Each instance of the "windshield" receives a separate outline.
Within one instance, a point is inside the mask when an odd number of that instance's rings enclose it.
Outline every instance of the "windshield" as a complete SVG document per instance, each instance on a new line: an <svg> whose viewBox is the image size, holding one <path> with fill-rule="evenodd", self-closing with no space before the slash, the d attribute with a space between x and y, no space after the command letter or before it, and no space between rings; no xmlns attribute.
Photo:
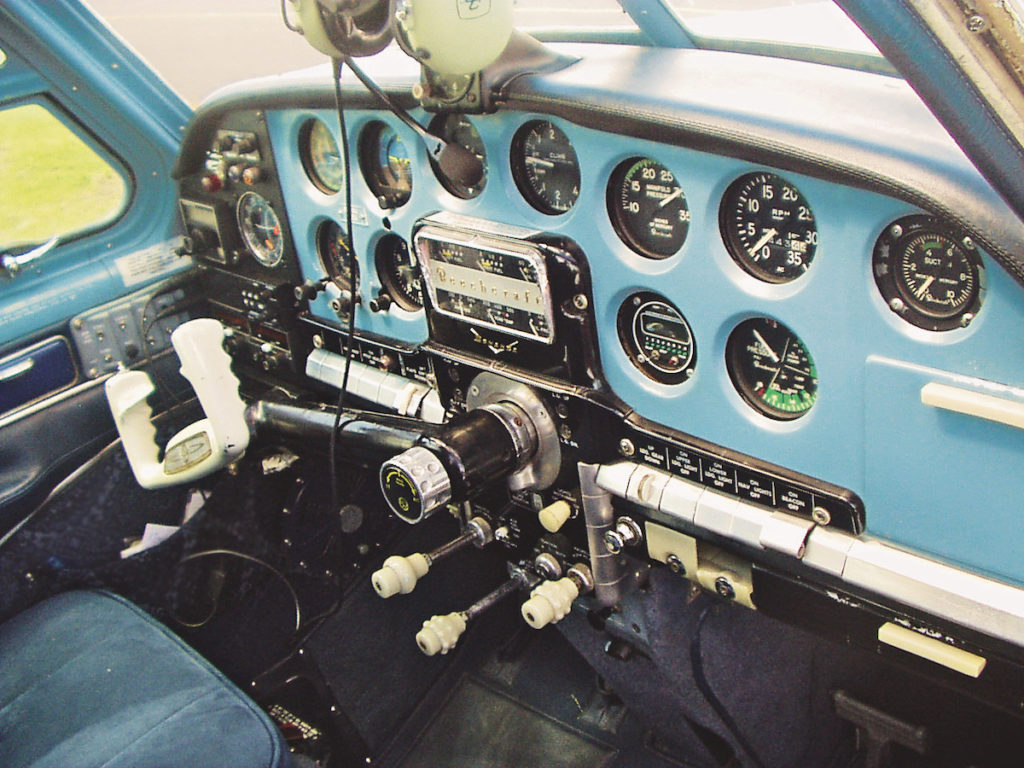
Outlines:
<svg viewBox="0 0 1024 768"><path fill-rule="evenodd" d="M87 0L94 11L193 107L218 88L236 81L323 64L324 58L299 36L285 32L279 0L174 0ZM694 45L807 58L800 50L841 51L881 60L877 51L845 14L828 0L662 0L684 27L675 38L661 30L662 43L685 47ZM645 40L634 20L621 9L618 0L514 0L516 27L542 38L567 40L598 39L638 42ZM646 15L643 1L631 3L642 20ZM660 0L646 0L653 7Z"/></svg>
<svg viewBox="0 0 1024 768"><path fill-rule="evenodd" d="M881 56L875 47L854 23L830 0L663 0L666 4L692 34L699 39L737 40L774 43Z"/></svg>

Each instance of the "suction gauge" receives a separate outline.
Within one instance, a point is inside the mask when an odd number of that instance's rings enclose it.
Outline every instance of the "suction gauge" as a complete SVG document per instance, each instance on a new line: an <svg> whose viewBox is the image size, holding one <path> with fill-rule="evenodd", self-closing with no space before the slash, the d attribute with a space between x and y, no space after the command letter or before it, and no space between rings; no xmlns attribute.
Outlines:
<svg viewBox="0 0 1024 768"><path fill-rule="evenodd" d="M410 250L405 240L394 234L386 234L379 241L375 250L375 260L378 276L382 284L394 302L400 307L408 311L415 311L423 308L423 285L419 264L414 252Z"/></svg>
<svg viewBox="0 0 1024 768"><path fill-rule="evenodd" d="M758 279L773 283L785 283L800 277L811 265L818 242L818 234L810 206L802 194L795 186L774 173L758 172L742 176L731 184L724 195L719 212L720 226L725 244L734 260L745 270Z"/></svg>
<svg viewBox="0 0 1024 768"><path fill-rule="evenodd" d="M551 122L538 120L526 123L518 130L513 139L510 153L511 167L516 184L526 200L535 208L545 214L554 215L567 212L573 207L579 195L580 179L580 169L576 152L565 133Z"/></svg>
<svg viewBox="0 0 1024 768"><path fill-rule="evenodd" d="M412 177L411 160L405 144L392 127L381 121L372 121L362 132L359 143L359 161L362 172L368 186L376 197L381 207L385 209L396 208L406 203L410 199L412 188Z"/></svg>
<svg viewBox="0 0 1024 768"><path fill-rule="evenodd" d="M624 350L631 361L637 368L651 379L666 384L680 384L692 376L696 362L696 347L691 329L681 312L663 297L651 292L641 292L630 297L620 307L617 318L618 335Z"/></svg>
<svg viewBox="0 0 1024 768"><path fill-rule="evenodd" d="M237 202L236 211L238 225L244 242L253 257L264 267L273 268L279 266L284 257L284 239L279 219L267 200L257 193L249 191L241 195Z"/></svg>
<svg viewBox="0 0 1024 768"><path fill-rule="evenodd" d="M675 254L685 241L691 217L682 188L677 184L674 174L664 166L650 158L633 158L619 165L610 176L607 192L607 206L613 226L623 241L636 252L649 258L662 259Z"/></svg>
<svg viewBox="0 0 1024 768"><path fill-rule="evenodd" d="M455 114L437 116L430 124L430 132L448 142L454 142L479 158L483 166L483 176L479 182L472 186L467 186L448 177L437 164L431 161L435 174L444 187L455 196L465 199L475 198L482 192L486 184L486 151L483 141L473 123L465 115Z"/></svg>
<svg viewBox="0 0 1024 768"><path fill-rule="evenodd" d="M326 124L318 119L311 119L303 125L299 134L299 146L301 162L310 181L324 194L334 194L340 191L344 185L344 167L337 143Z"/></svg>
<svg viewBox="0 0 1024 768"><path fill-rule="evenodd" d="M322 266L335 285L342 291L352 291L354 283L354 267L343 228L334 221L325 221L317 230L317 250Z"/></svg>
<svg viewBox="0 0 1024 768"><path fill-rule="evenodd" d="M755 317L740 323L729 336L726 348L726 362L729 375L738 393L757 411L770 418L780 420L793 420L806 414L816 402L818 393L817 369L809 351L803 342L785 325L769 317Z"/></svg>
<svg viewBox="0 0 1024 768"><path fill-rule="evenodd" d="M918 215L902 218L889 226L876 243L873 255L873 271L877 287L891 310L910 323L930 331L944 331L967 326L979 311L983 296L983 268L980 256L971 239L961 234L934 217Z"/></svg>

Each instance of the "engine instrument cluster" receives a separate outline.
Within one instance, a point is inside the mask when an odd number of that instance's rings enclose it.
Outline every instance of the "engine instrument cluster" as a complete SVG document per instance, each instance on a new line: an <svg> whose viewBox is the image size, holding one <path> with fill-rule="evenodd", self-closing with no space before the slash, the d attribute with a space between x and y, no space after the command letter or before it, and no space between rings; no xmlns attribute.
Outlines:
<svg viewBox="0 0 1024 768"><path fill-rule="evenodd" d="M478 326L549 344L554 342L554 311L544 255L539 247L519 238L501 237L428 224L418 231L413 241L431 303L438 313Z"/></svg>

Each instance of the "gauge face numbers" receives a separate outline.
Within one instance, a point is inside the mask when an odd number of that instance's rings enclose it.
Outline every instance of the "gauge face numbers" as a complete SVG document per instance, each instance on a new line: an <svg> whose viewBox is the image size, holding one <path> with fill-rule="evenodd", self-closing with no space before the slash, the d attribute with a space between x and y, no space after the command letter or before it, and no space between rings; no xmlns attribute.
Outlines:
<svg viewBox="0 0 1024 768"><path fill-rule="evenodd" d="M354 283L353 264L344 231L340 225L333 221L326 221L319 226L316 236L316 244L317 252L324 270L336 286L342 291L352 291Z"/></svg>
<svg viewBox="0 0 1024 768"><path fill-rule="evenodd" d="M579 196L580 182L580 168L576 152L566 134L551 122L539 120L526 123L517 132L512 141L510 155L511 167L516 184L526 200L540 212L550 215L562 214L570 210Z"/></svg>
<svg viewBox="0 0 1024 768"><path fill-rule="evenodd" d="M415 311L423 308L423 285L418 260L414 252L410 250L405 240L397 235L390 233L380 239L375 250L375 260L378 276L382 284L394 302L404 310Z"/></svg>
<svg viewBox="0 0 1024 768"><path fill-rule="evenodd" d="M299 133L299 148L302 165L310 181L322 192L329 194L339 193L344 185L345 177L344 165L335 139L325 123L317 119L311 119L303 125Z"/></svg>
<svg viewBox="0 0 1024 768"><path fill-rule="evenodd" d="M873 255L873 271L877 287L891 310L912 324L930 331L944 331L967 326L980 310L983 294L983 266L978 252L969 238L959 235L935 217L919 215L902 218L889 226L876 243Z"/></svg>
<svg viewBox="0 0 1024 768"><path fill-rule="evenodd" d="M464 199L476 198L484 189L487 179L486 151L483 141L474 125L467 117L459 114L440 115L430 122L429 132L448 142L455 143L478 157L483 167L483 175L480 181L472 186L467 186L448 177L432 159L431 164L439 181L451 194Z"/></svg>
<svg viewBox="0 0 1024 768"><path fill-rule="evenodd" d="M804 196L795 186L774 173L758 172L741 176L729 186L720 205L719 220L723 238L731 256L747 272L760 280L773 283L789 282L803 275L812 263L818 243L818 233L810 206Z"/></svg>
<svg viewBox="0 0 1024 768"><path fill-rule="evenodd" d="M359 144L359 159L360 167L367 185L376 197L381 208L388 209L399 207L407 202L411 195L413 179L412 174L411 159L405 144L392 127L381 121L373 121L366 126L361 134Z"/></svg>
<svg viewBox="0 0 1024 768"><path fill-rule="evenodd" d="M617 317L617 327L620 343L633 365L650 378L663 384L681 384L693 375L697 356L693 334L686 320L679 310L664 298L652 292L641 292L630 297L620 306Z"/></svg>
<svg viewBox="0 0 1024 768"><path fill-rule="evenodd" d="M265 267L272 268L279 266L284 258L284 238L279 218L266 199L254 192L249 191L241 195L237 202L236 211L237 222L245 245L256 260Z"/></svg>
<svg viewBox="0 0 1024 768"><path fill-rule="evenodd" d="M649 258L662 259L675 254L682 246L687 234L691 217L684 194L673 173L661 164L650 158L633 158L622 163L611 174L607 192L607 205L612 224L622 240L636 252Z"/></svg>
<svg viewBox="0 0 1024 768"><path fill-rule="evenodd" d="M726 348L726 360L728 372L736 389L746 402L763 415L776 420L793 420L806 414L816 402L818 393L818 380L816 366L805 344L786 326L769 317L755 317L740 323L729 336Z"/></svg>

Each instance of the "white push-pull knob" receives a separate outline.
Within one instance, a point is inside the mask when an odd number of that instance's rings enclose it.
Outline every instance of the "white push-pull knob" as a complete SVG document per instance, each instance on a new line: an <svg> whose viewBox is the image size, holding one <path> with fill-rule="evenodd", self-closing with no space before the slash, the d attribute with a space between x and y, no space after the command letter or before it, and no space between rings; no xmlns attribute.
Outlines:
<svg viewBox="0 0 1024 768"><path fill-rule="evenodd" d="M554 533L558 531L570 517L572 513L572 507L566 500L558 500L540 510L538 514L539 520L542 526L548 531Z"/></svg>
<svg viewBox="0 0 1024 768"><path fill-rule="evenodd" d="M567 577L554 581L546 581L542 583L533 590L530 598L522 605L522 615L526 622L535 629L539 629L549 624L556 623L567 615L571 608L572 603L579 595L579 587L573 579Z"/></svg>
<svg viewBox="0 0 1024 768"><path fill-rule="evenodd" d="M406 557L398 556L391 556L384 561L383 567L374 573L371 578L372 586L380 597L388 598L396 594L408 594L413 591L419 579L423 577L429 570L430 562L425 555L417 552Z"/></svg>
<svg viewBox="0 0 1024 768"><path fill-rule="evenodd" d="M465 615L459 612L454 612L447 615L439 616L434 616L424 622L422 629L418 632L415 638L418 646L425 655L432 656L440 653L445 654L455 646L459 638L466 629L467 623Z"/></svg>

